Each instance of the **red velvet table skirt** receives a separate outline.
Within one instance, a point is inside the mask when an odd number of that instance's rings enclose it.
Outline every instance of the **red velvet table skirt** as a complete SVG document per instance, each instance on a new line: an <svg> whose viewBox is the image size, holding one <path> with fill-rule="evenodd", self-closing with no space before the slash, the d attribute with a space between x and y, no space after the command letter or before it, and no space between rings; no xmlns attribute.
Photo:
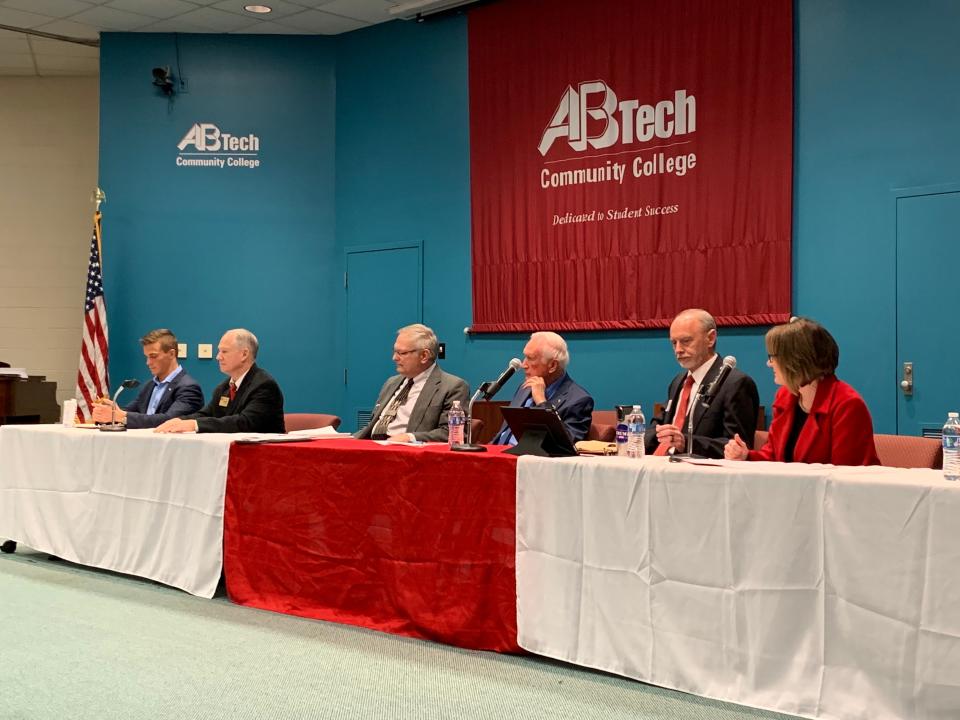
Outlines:
<svg viewBox="0 0 960 720"><path fill-rule="evenodd" d="M442 446L382 446L371 441L325 440L292 444L232 445L228 472L224 524L224 564L228 594L238 604L307 617L339 622L475 649L517 652L515 564L515 458L492 446L487 453L455 453Z"/></svg>

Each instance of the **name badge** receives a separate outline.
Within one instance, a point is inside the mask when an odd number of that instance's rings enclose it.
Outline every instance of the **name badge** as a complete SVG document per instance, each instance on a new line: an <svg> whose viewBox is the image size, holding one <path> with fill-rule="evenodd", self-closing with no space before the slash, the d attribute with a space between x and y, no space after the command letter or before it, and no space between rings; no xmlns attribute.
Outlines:
<svg viewBox="0 0 960 720"><path fill-rule="evenodd" d="M230 400L229 396L221 396L219 403L220 408L221 407L227 407L230 401Z"/></svg>

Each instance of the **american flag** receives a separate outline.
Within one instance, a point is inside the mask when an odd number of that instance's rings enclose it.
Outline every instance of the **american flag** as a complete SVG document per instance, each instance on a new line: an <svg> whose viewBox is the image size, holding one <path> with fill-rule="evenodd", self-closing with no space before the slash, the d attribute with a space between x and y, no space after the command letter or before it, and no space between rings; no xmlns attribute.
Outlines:
<svg viewBox="0 0 960 720"><path fill-rule="evenodd" d="M77 380L78 420L87 423L92 417L92 407L96 399L107 396L109 392L108 359L108 341L107 320L104 297L100 247L101 229L101 213L97 212L94 217L94 227L91 241L86 290L84 328Z"/></svg>

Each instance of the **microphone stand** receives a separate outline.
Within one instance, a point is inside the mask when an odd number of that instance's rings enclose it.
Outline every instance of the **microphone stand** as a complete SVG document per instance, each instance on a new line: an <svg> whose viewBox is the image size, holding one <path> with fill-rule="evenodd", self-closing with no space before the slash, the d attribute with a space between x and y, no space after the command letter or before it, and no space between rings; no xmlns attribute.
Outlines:
<svg viewBox="0 0 960 720"><path fill-rule="evenodd" d="M111 422L108 424L99 425L98 430L106 432L125 432L128 427L123 423L116 422L116 401L121 392L126 388L131 387L136 387L140 382L136 380L127 380L122 382L113 397L111 411Z"/></svg>
<svg viewBox="0 0 960 720"><path fill-rule="evenodd" d="M465 420L464 437L464 443L452 445L450 450L460 452L486 452L487 448L481 445L476 445L472 443L472 425L473 409L475 402L483 396L485 399L489 399L488 392L490 381L481 384L471 398L469 402Z"/></svg>
<svg viewBox="0 0 960 720"><path fill-rule="evenodd" d="M694 412L698 403L702 404L704 407L708 407L712 399L704 396L702 393L698 392L690 406L688 414L687 433L687 451L684 453L671 453L669 457L671 462L679 462L690 459L704 459L704 456L693 454L693 430Z"/></svg>

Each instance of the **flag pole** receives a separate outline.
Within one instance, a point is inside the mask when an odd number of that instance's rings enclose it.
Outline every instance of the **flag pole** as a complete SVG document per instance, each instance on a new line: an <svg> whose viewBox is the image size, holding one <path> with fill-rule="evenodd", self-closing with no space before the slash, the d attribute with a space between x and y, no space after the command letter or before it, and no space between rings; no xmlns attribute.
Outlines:
<svg viewBox="0 0 960 720"><path fill-rule="evenodd" d="M101 267L103 260L101 230L101 221L100 206L106 199L105 192L98 186L93 193L92 198L95 203L95 211L94 222L97 239L98 251L101 261Z"/></svg>

